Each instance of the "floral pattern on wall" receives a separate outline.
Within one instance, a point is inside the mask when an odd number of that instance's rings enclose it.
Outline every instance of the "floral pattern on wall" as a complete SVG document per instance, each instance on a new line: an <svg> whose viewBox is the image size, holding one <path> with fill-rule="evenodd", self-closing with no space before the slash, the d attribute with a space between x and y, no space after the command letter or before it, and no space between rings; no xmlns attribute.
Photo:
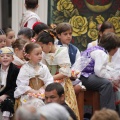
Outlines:
<svg viewBox="0 0 120 120"><path fill-rule="evenodd" d="M120 36L120 0L53 0L51 1L53 2L49 1L49 10L50 10L49 17L50 19L48 20L49 24L52 23L59 24L57 23L64 22L68 22L72 25L73 29L73 38L72 43L76 45L80 50L84 50L87 46L88 43L97 39L98 37L98 31L97 26L105 21L109 21L109 22L113 23L114 27L115 27L115 31L118 36Z"/></svg>

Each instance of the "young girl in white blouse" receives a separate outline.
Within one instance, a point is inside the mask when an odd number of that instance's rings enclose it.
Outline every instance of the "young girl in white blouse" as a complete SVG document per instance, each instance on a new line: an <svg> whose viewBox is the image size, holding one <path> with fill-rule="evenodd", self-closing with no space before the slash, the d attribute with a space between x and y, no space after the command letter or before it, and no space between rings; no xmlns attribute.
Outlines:
<svg viewBox="0 0 120 120"><path fill-rule="evenodd" d="M27 58L29 59L28 63L24 64L21 68L17 78L16 85L17 83L17 87L14 93L14 97L17 98L21 97L21 100L20 100L22 104L26 103L27 99L28 99L27 96L34 96L35 98L38 97L38 94L41 94L40 88L44 86L42 85L46 86L51 83L53 82L53 77L50 73L49 70L46 65L45 65L41 63L42 55L42 50L39 44L34 43L30 43L25 46L25 53L27 54Z"/></svg>
<svg viewBox="0 0 120 120"><path fill-rule="evenodd" d="M24 48L27 42L26 40L19 38L20 39L16 39L16 40L12 45L13 50L14 48L14 54L13 56L14 58L13 62L18 68L22 68L20 67L26 63L26 61L24 57Z"/></svg>
<svg viewBox="0 0 120 120"><path fill-rule="evenodd" d="M53 76L55 82L59 82L64 86L65 92L65 98L66 102L69 106L76 114L76 115L78 118L79 119L78 107L77 106L76 98L73 86L71 80L68 78L71 77L71 68L70 70L71 65L67 47L62 47L59 45L55 45L54 42L56 41L54 41L56 37L54 36L53 31L49 30L45 30L41 32L38 36L37 41L41 46L44 53L43 54L43 61L48 67L50 71L50 72Z"/></svg>

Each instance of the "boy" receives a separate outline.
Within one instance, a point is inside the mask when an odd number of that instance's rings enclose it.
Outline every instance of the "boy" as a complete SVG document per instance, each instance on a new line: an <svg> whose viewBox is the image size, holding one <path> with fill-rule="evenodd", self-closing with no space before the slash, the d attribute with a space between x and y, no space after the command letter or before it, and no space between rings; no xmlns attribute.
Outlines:
<svg viewBox="0 0 120 120"><path fill-rule="evenodd" d="M10 116L11 118L14 112L14 92L16 85L16 81L18 73L19 73L19 69L12 63L13 59L13 52L12 48L8 47L5 47L0 49L0 64L1 62L0 69L0 102L1 106L0 106L2 114L2 120L10 120Z"/></svg>
<svg viewBox="0 0 120 120"><path fill-rule="evenodd" d="M71 70L74 71L80 71L80 52L78 48L72 44L70 43L72 39L72 26L68 23L64 22L59 24L58 24L56 28L57 36L59 40L57 44L56 42L56 44L64 46L68 48L69 57L70 57L71 66ZM76 95L78 94L82 86L82 89L85 89L84 85L83 87L82 85L80 81L80 80L77 79L78 75L79 77L80 75L81 74L77 75L77 74L75 75L70 79L74 81L71 83L73 83Z"/></svg>

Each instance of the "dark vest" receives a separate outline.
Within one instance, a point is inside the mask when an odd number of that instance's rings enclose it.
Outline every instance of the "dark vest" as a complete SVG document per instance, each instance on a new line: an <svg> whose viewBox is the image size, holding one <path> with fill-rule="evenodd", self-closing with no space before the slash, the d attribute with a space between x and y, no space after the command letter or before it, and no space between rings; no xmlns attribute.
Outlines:
<svg viewBox="0 0 120 120"><path fill-rule="evenodd" d="M70 43L68 46L70 48L68 50L71 64L72 65L75 63L77 51L79 49L77 47ZM58 40L58 45L62 45L63 44L59 41Z"/></svg>

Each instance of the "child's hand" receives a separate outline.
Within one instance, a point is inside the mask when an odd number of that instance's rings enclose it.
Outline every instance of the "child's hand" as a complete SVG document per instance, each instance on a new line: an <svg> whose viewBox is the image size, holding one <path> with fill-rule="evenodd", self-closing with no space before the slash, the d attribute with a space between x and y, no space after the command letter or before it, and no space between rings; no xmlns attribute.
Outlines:
<svg viewBox="0 0 120 120"><path fill-rule="evenodd" d="M7 95L4 95L0 96L0 103L4 101L8 96Z"/></svg>
<svg viewBox="0 0 120 120"><path fill-rule="evenodd" d="M71 75L70 79L74 81L76 78L77 80L77 75L81 72L73 70L71 71Z"/></svg>

